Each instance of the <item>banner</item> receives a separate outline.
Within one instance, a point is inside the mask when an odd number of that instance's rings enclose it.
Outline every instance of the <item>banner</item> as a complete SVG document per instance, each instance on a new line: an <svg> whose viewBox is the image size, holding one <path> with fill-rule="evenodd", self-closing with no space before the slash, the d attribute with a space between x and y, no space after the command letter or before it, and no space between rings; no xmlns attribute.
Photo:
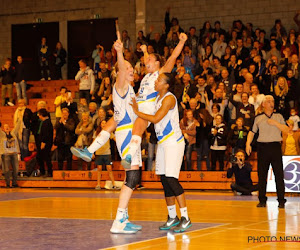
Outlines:
<svg viewBox="0 0 300 250"><path fill-rule="evenodd" d="M295 192L300 193L300 156L284 156L282 157L283 161L284 177L285 187L285 192ZM276 192L276 190L275 177L271 166L270 166L268 174L267 185L267 192Z"/></svg>

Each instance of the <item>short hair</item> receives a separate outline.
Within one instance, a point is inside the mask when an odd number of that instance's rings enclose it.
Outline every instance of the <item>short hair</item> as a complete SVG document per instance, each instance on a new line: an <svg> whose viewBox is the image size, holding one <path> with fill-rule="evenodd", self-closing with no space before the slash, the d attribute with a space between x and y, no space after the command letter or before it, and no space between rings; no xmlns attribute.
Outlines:
<svg viewBox="0 0 300 250"><path fill-rule="evenodd" d="M97 104L95 102L91 102L90 101L89 106L95 106L93 107L97 108Z"/></svg>
<svg viewBox="0 0 300 250"><path fill-rule="evenodd" d="M67 88L64 86L63 85L60 89L60 92L63 88L64 89L67 91Z"/></svg>
<svg viewBox="0 0 300 250"><path fill-rule="evenodd" d="M242 149L238 149L235 153L235 155L238 153L243 153L244 155L245 156L246 156L246 152Z"/></svg>
<svg viewBox="0 0 300 250"><path fill-rule="evenodd" d="M87 65L87 61L85 59L82 59L78 61L81 62L85 64L86 65Z"/></svg>
<svg viewBox="0 0 300 250"><path fill-rule="evenodd" d="M269 98L270 99L274 100L274 97L271 95L265 95L263 99L262 103L266 102Z"/></svg>
<svg viewBox="0 0 300 250"><path fill-rule="evenodd" d="M38 113L40 115L43 117L49 117L49 114L47 110L43 108L39 110Z"/></svg>
<svg viewBox="0 0 300 250"><path fill-rule="evenodd" d="M88 116L89 118L89 112L84 112L83 111L82 116Z"/></svg>
<svg viewBox="0 0 300 250"><path fill-rule="evenodd" d="M39 101L37 104L37 106L41 106L42 105L46 106L46 102L44 101Z"/></svg>
<svg viewBox="0 0 300 250"><path fill-rule="evenodd" d="M216 20L218 21L215 21L214 25L219 24L220 26L220 21Z"/></svg>
<svg viewBox="0 0 300 250"><path fill-rule="evenodd" d="M196 30L196 27L195 26L191 26L189 29L189 30L194 29Z"/></svg>

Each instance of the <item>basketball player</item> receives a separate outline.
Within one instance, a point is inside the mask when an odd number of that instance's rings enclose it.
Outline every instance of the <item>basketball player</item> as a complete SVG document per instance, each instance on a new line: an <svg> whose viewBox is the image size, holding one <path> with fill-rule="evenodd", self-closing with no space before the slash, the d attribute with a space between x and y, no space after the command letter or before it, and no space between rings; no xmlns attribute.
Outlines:
<svg viewBox="0 0 300 250"><path fill-rule="evenodd" d="M137 116L145 121L148 121L154 124L158 142L156 157L156 174L160 176L164 191L169 215L166 223L158 228L161 230L167 230L175 226L174 232L183 232L187 229L192 226L187 210L184 191L178 180L184 153L185 145L184 139L179 124L179 116L176 97L171 92L175 84L175 79L171 73L161 73L155 83L155 89L158 93L155 103L154 115L145 114L140 111L137 102L133 98L132 105L133 109ZM175 200L177 200L181 213L181 219L180 221L176 214L176 209Z"/></svg>

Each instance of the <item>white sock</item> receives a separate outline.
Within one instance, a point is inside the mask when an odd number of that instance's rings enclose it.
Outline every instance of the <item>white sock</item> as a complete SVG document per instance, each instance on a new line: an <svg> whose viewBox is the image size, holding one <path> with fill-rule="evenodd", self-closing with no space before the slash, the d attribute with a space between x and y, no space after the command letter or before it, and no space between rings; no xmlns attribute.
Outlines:
<svg viewBox="0 0 300 250"><path fill-rule="evenodd" d="M127 154L132 156L133 157L140 146L141 142L141 137L137 135L133 135L131 140L129 144L129 149Z"/></svg>
<svg viewBox="0 0 300 250"><path fill-rule="evenodd" d="M181 217L185 217L188 221L188 216L187 207L183 207L185 208L180 208L181 216Z"/></svg>
<svg viewBox="0 0 300 250"><path fill-rule="evenodd" d="M95 152L105 144L110 138L111 134L108 132L104 130L103 129L93 142L88 148L88 150L90 153L94 153Z"/></svg>
<svg viewBox="0 0 300 250"><path fill-rule="evenodd" d="M129 217L128 212L128 207L127 209L126 207L125 212L126 217Z"/></svg>
<svg viewBox="0 0 300 250"><path fill-rule="evenodd" d="M119 208L117 209L116 220L120 220L124 218L126 215L126 209Z"/></svg>
<svg viewBox="0 0 300 250"><path fill-rule="evenodd" d="M168 210L169 217L171 218L175 218L177 216L176 209L176 205L171 205L173 206L167 206Z"/></svg>

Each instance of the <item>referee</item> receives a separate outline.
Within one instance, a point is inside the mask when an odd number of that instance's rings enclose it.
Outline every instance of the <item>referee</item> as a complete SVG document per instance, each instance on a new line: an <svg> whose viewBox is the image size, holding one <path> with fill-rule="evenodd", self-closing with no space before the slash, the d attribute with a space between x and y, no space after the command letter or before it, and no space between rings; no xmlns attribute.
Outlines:
<svg viewBox="0 0 300 250"><path fill-rule="evenodd" d="M246 149L247 154L250 155L251 151L252 151L251 144L255 133L259 132L257 143L258 162L259 196L259 203L256 207L266 207L266 203L267 199L266 194L267 176L270 164L272 165L273 170L275 177L276 186L279 205L277 206L284 209L286 200L284 197L285 189L281 145L282 137L280 132L287 132L288 128L285 124L283 116L278 113L274 113L274 98L270 95L266 95L262 103L264 112L257 116L256 117L252 129L249 133L247 138Z"/></svg>

